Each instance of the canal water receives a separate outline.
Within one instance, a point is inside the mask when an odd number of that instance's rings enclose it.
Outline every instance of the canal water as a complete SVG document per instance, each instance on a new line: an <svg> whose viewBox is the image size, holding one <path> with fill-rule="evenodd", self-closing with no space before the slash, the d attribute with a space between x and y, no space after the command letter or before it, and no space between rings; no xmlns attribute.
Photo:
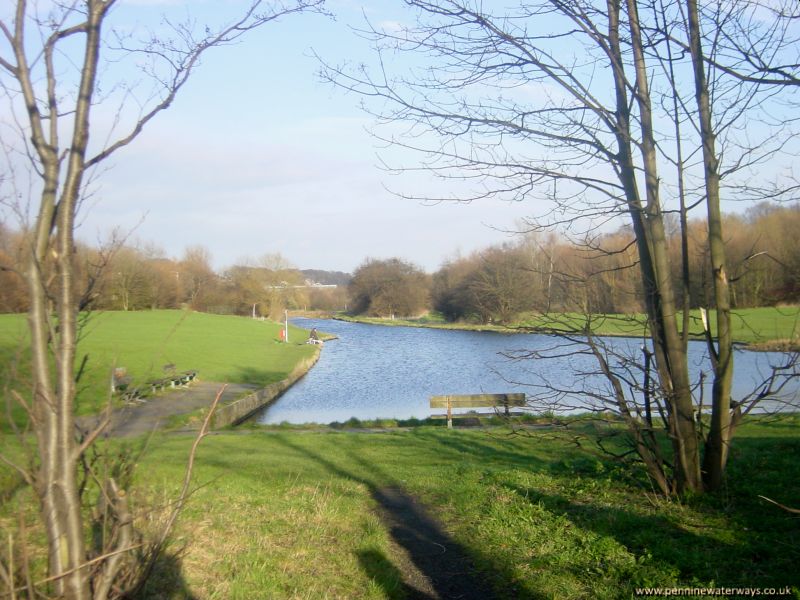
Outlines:
<svg viewBox="0 0 800 600"><path fill-rule="evenodd" d="M433 395L523 392L542 401L537 409L561 408L587 398L586 392L603 394L607 386L604 379L596 374L597 364L593 357L581 353L582 346L570 345L545 335L495 333L370 325L331 320L295 319L295 324L306 329L313 328L336 335L337 339L326 342L318 362L309 373L274 403L255 417L256 422L271 424L345 421L353 417L363 420L384 418L391 419L425 418L438 411L429 409L429 397ZM785 360L785 354L738 351L736 357L735 399L750 392L769 370L769 365ZM697 379L702 371L710 372L704 343L691 342L690 363ZM616 338L605 340L619 352L641 357L642 339ZM558 358L520 359L518 354L531 351L553 354ZM557 387L565 393L553 397L545 390ZM641 379L642 373L632 373L631 377ZM797 384L791 395L797 395Z"/></svg>

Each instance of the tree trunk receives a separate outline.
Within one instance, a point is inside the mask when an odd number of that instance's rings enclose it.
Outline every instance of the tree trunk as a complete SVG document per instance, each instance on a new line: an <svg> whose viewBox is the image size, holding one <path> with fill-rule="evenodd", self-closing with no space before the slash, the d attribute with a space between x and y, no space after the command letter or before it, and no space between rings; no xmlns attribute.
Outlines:
<svg viewBox="0 0 800 600"><path fill-rule="evenodd" d="M51 129L48 143L43 129L34 127L34 142L43 165L45 183L36 228L36 238L27 274L31 298L29 317L33 358L34 414L41 462L36 480L49 547L50 575L59 577L54 584L56 593L66 599L90 599L89 569L85 567L86 552L77 475L78 448L74 428L75 381L74 376L78 305L74 287L74 217L81 189L89 126L89 114L95 83L100 40L100 23L106 8L102 3L89 3L87 18L82 30L86 37L84 63L74 117L74 126L63 189L56 205L60 162L53 149L57 146L57 131ZM55 262L56 277L55 313L51 318L47 285L47 262L51 259ZM33 124L39 119L32 86L28 95L23 84L29 115ZM19 10L18 18L24 18L24 2ZM56 99L51 97L51 109L56 111ZM55 245L51 241L54 226L56 231ZM54 77L54 72L48 69L48 77ZM51 356L55 363L52 371Z"/></svg>
<svg viewBox="0 0 800 600"><path fill-rule="evenodd" d="M640 113L642 133L641 151L644 165L647 203L645 224L650 238L657 295L656 314L660 328L659 342L663 345L665 364L658 365L659 371L667 375L670 382L667 399L670 409L670 420L674 435L672 440L675 456L675 472L677 492L700 491L702 487L699 451L686 354L677 326L677 312L667 240L660 203L656 148L652 119L651 102L645 57L639 25L638 8L635 0L627 0L628 16L636 75L636 87L634 92Z"/></svg>
<svg viewBox="0 0 800 600"><path fill-rule="evenodd" d="M717 348L710 344L710 350L714 367L711 425L706 442L704 461L704 481L707 489L714 490L720 487L728 456L729 447L734 425L732 418L730 401L733 371L733 358L730 322L730 285L728 280L726 259L722 233L722 219L720 209L720 180L708 89L706 79L697 4L696 0L687 0L688 29L702 144L708 225L708 236L715 306L717 317Z"/></svg>
<svg viewBox="0 0 800 600"><path fill-rule="evenodd" d="M699 452L686 356L677 328L676 313L667 244L659 202L655 147L652 131L646 72L634 0L627 0L634 47L637 82L637 102L641 113L643 133L642 155L644 160L647 201L646 210L642 205L636 182L636 170L630 143L630 112L627 91L629 87L624 74L619 36L619 3L611 0L608 2L610 51L614 72L618 126L617 135L620 162L620 178L626 193L628 208L637 242L648 316L654 347L655 361L660 383L669 406L670 435L675 456L674 464L676 492L698 491L702 489Z"/></svg>

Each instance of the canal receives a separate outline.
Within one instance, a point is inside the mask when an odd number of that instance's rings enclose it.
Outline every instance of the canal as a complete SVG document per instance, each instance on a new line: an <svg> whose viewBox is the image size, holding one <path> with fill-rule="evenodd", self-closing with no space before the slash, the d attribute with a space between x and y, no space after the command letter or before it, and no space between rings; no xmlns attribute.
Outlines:
<svg viewBox="0 0 800 600"><path fill-rule="evenodd" d="M326 342L319 361L310 372L274 403L255 417L256 421L267 424L347 421L351 416L362 420L424 418L431 414L429 399L430 395L523 392L542 401L537 410L572 407L573 412L587 409L585 390L602 393L607 384L597 373L596 359L581 352L582 346L569 345L549 336L370 325L331 320L297 319L293 323L307 329L313 328L336 335L337 339ZM784 354L737 351L734 399L739 398L751 391L769 370L769 366L786 359ZM702 371L711 372L703 342L690 342L690 363L696 381ZM641 356L642 339L615 338L604 340L617 352ZM508 356L533 351L559 355L548 359L515 359ZM566 392L554 397L546 392L548 388L556 387ZM797 387L795 383L790 396L797 397ZM640 378L641 373L633 373L631 377Z"/></svg>

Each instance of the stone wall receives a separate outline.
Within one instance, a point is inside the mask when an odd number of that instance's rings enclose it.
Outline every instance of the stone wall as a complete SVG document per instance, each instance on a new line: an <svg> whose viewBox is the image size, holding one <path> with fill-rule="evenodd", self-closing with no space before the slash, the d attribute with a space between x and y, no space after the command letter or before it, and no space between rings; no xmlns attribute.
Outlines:
<svg viewBox="0 0 800 600"><path fill-rule="evenodd" d="M300 362L289 375L288 377L224 406L219 406L215 412L211 426L213 430L230 425L238 425L266 406L273 402L309 371L320 357L320 348L316 347L313 356Z"/></svg>

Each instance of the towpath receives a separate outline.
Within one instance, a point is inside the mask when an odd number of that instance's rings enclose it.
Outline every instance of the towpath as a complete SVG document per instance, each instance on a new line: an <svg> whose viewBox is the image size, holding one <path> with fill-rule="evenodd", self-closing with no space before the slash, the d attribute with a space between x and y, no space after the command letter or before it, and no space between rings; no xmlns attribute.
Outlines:
<svg viewBox="0 0 800 600"><path fill-rule="evenodd" d="M215 382L200 381L192 383L189 387L166 391L142 401L135 402L113 411L110 424L106 431L113 437L132 437L149 433L162 427L173 417L187 414L202 408L210 407L220 389L226 384ZM227 384L220 401L221 404L232 401L256 390L259 386L244 384ZM103 415L79 418L79 424L84 430L88 430L98 423Z"/></svg>

